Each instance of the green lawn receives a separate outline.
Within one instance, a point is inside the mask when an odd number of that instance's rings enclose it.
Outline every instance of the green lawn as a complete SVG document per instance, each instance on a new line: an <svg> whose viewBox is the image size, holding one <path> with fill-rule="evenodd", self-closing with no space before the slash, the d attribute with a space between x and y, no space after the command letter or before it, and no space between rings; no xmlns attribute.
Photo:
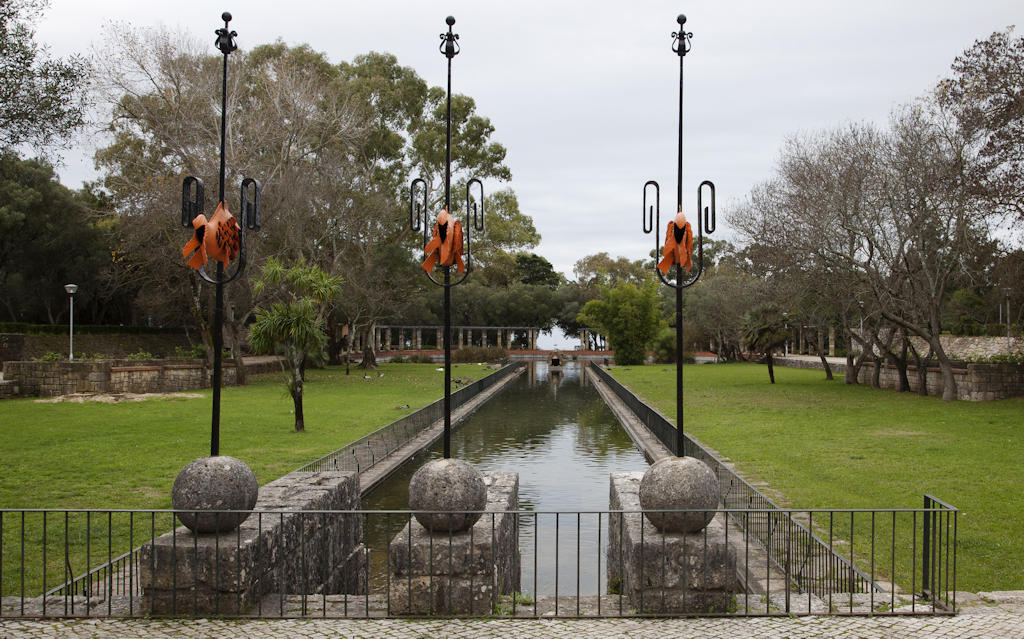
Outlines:
<svg viewBox="0 0 1024 639"><path fill-rule="evenodd" d="M983 402L944 402L937 398L843 384L842 376L831 382L825 381L824 372L776 367L776 385L769 384L766 367L753 364L685 366L685 431L731 459L746 478L763 480L782 495L783 505L799 508L826 508L921 507L924 492L931 494L959 508L957 588L965 591L1024 589L1024 493L1024 466L1020 452L1024 449L1024 399ZM675 366L668 365L614 368L613 375L674 421L675 411Z"/></svg>
<svg viewBox="0 0 1024 639"><path fill-rule="evenodd" d="M114 404L88 403L40 403L32 399L3 400L0 408L0 508L170 509L171 486L177 473L192 459L210 454L211 390L194 399L162 399ZM224 388L222 395L220 453L240 458L250 465L262 485L438 399L443 393L443 374L433 364L383 364L366 379L359 368L346 377L343 367L309 371L305 389L304 411L306 431L295 432L291 401L280 374L255 375L247 386ZM9 513L2 521L3 595L20 592L19 572L21 515ZM107 554L107 524L105 518L71 514L67 535L72 543L84 541L88 525L92 545L90 567ZM49 586L63 581L64 517L50 516L47 523ZM28 593L39 587L41 570L32 559L41 549L42 521L39 513L31 513L25 519ZM491 371L477 364L453 365L453 379L476 380ZM127 517L114 516L115 555L127 549ZM87 563L80 557L74 567L78 572ZM157 532L170 526L169 519Z"/></svg>

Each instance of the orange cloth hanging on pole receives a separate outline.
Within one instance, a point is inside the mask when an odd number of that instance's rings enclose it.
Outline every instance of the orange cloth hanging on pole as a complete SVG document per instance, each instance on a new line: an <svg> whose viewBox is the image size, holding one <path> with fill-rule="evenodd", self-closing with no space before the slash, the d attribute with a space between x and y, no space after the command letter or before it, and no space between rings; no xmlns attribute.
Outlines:
<svg viewBox="0 0 1024 639"><path fill-rule="evenodd" d="M193 220L194 234L192 238L187 242L182 251L183 256L187 261L187 266L197 270L203 266L208 259L204 243L204 238L208 221L205 215L199 214Z"/></svg>
<svg viewBox="0 0 1024 639"><path fill-rule="evenodd" d="M680 209L675 218L668 223L665 242L663 249L663 259L658 263L657 267L663 275L667 275L670 267L676 264L683 266L688 273L692 267L692 253L693 239L691 226Z"/></svg>
<svg viewBox="0 0 1024 639"><path fill-rule="evenodd" d="M228 211L225 202L220 202L212 217L208 220L202 215L198 215L193 221L195 233L183 249L183 257L188 258L187 265L198 270L211 258L220 262L225 266L239 254L241 242L241 229L236 219ZM193 253L190 259L189 253Z"/></svg>
<svg viewBox="0 0 1024 639"><path fill-rule="evenodd" d="M432 232L432 238L424 249L426 258L422 266L427 273L431 273L436 265L447 266L457 265L459 274L464 272L466 267L462 258L463 248L463 234L461 222L453 220L445 208L438 216Z"/></svg>

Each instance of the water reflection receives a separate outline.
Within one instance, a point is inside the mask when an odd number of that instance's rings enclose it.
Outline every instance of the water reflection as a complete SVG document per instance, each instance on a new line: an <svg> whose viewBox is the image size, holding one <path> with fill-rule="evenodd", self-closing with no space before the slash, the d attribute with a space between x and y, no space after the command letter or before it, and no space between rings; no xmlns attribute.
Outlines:
<svg viewBox="0 0 1024 639"><path fill-rule="evenodd" d="M646 462L593 388L580 382L581 365L574 362L564 365L560 374L549 375L546 362L529 363L529 370L483 407L452 436L452 455L469 461L482 471L518 472L520 509L538 511L603 511L608 509L609 472L646 470ZM523 517L520 522L520 546L522 554L522 591L541 596L554 595L556 584L560 595L576 594L578 585L581 595L604 593L604 549L607 545L605 515L572 513L563 515L543 514ZM407 483L419 465L442 454L441 444L411 460L363 500L363 509L404 509L408 507ZM374 574L383 577L385 541L403 525L395 516L388 531L383 518L368 522L367 536L374 555Z"/></svg>

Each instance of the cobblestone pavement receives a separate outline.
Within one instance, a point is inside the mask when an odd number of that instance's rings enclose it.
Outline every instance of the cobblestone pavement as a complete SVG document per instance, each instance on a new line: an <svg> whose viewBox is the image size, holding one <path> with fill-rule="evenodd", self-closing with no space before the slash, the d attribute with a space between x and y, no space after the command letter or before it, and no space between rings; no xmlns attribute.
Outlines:
<svg viewBox="0 0 1024 639"><path fill-rule="evenodd" d="M210 620L100 620L18 621L0 622L0 635L3 639L71 637L119 638L195 638L232 637L267 638L424 638L508 639L513 637L591 639L616 638L642 639L755 637L759 639L827 637L834 638L980 638L1019 639L1024 637L1024 615L999 611L988 614L969 614L950 618L828 617L722 619L484 620L405 621L401 620L276 620L254 621Z"/></svg>
<svg viewBox="0 0 1024 639"><path fill-rule="evenodd" d="M952 639L1024 639L1024 592L980 593L954 617L842 617L836 616L669 619L532 619L402 620L398 619L242 620L214 619L176 620L98 619L70 620L0 620L0 639L96 638L101 639L143 638L148 639L178 638L201 639L226 637L324 639L442 639L508 639L520 637L562 639L670 639L697 638L720 639L743 638L772 639L832 638L845 639L935 638Z"/></svg>

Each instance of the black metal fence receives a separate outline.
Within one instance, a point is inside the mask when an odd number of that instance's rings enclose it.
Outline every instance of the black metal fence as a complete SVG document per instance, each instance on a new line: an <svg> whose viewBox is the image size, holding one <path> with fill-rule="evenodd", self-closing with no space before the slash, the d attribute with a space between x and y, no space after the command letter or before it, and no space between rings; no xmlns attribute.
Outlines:
<svg viewBox="0 0 1024 639"><path fill-rule="evenodd" d="M362 473L420 434L434 423L444 419L444 403L442 398L428 405L332 452L300 468L295 472L309 472L323 470L348 470ZM456 411L479 394L501 381L522 366L522 361L506 365L489 375L453 392L451 396L451 410Z"/></svg>
<svg viewBox="0 0 1024 639"><path fill-rule="evenodd" d="M757 542L797 591L828 599L833 592L874 593L883 591L874 572L858 568L859 551L865 550L874 558L876 526L886 525L871 517L870 543L863 543L862 534L851 509L849 521L837 521L832 513L825 519L813 516L816 511L798 511L804 516L795 519L791 511L783 509L731 469L708 450L684 433L684 454L704 461L717 474L723 506L731 511L733 520ZM955 581L956 525L957 509L933 497L925 496L925 507L930 523L921 550L926 555L920 566L920 579L915 575L910 585L929 584L936 586L927 590L934 596L948 600L950 596L949 580ZM659 412L647 404L595 363L591 361L590 368L630 410L673 454L677 453L676 427ZM944 550L952 554L941 562L932 553L945 540ZM950 525L953 529L952 544L948 538ZM886 526L895 534L896 523ZM853 550L841 553L839 546Z"/></svg>
<svg viewBox="0 0 1024 639"><path fill-rule="evenodd" d="M409 511L254 511L257 529L267 531L278 518L301 517L300 537L255 543L235 532L197 537L174 525L172 511L84 510L0 510L0 559L2 591L1 617L130 617L134 616L381 617L412 615L551 617L711 615L906 614L952 614L955 608L956 554L956 509L929 497L923 509L832 510L720 509L717 520L737 522L747 531L775 525L778 536L801 520L829 531L829 541L836 545L844 538L846 557L816 555L799 535L787 534L787 544L768 543L769 562L756 559L764 551L758 538L732 525L724 530L734 561L725 606L700 607L710 582L695 582L683 594L683 608L665 602L678 601L678 580L665 579L666 558L637 562L636 548L623 543L623 529L643 518L643 512L622 511L485 513L475 528L477 539L491 538L476 554L456 551L459 536L441 532L430 538L429 550L397 540L413 518ZM312 567L327 557L287 563L286 555L307 553L326 524L348 526L359 545L358 561L327 566L321 573L333 575L331 585L316 581ZM180 562L166 566L128 549L157 542L178 547ZM692 565L713 562L706 531L689 538ZM852 554L872 580L898 586L864 591L850 560ZM456 572L471 592L482 592L473 608L460 608ZM829 589L792 588L799 572L827 580ZM512 545L495 544L502 516L514 516ZM409 568L428 555L431 564L419 574ZM252 577L247 587L236 585L240 573ZM647 553L665 547L647 538ZM425 597L424 608L409 607L415 597ZM647 584L636 597L636 583ZM633 527L642 534L649 524ZM807 563L824 564L808 571ZM459 565L474 567L460 574ZM218 552L203 554L213 544Z"/></svg>

